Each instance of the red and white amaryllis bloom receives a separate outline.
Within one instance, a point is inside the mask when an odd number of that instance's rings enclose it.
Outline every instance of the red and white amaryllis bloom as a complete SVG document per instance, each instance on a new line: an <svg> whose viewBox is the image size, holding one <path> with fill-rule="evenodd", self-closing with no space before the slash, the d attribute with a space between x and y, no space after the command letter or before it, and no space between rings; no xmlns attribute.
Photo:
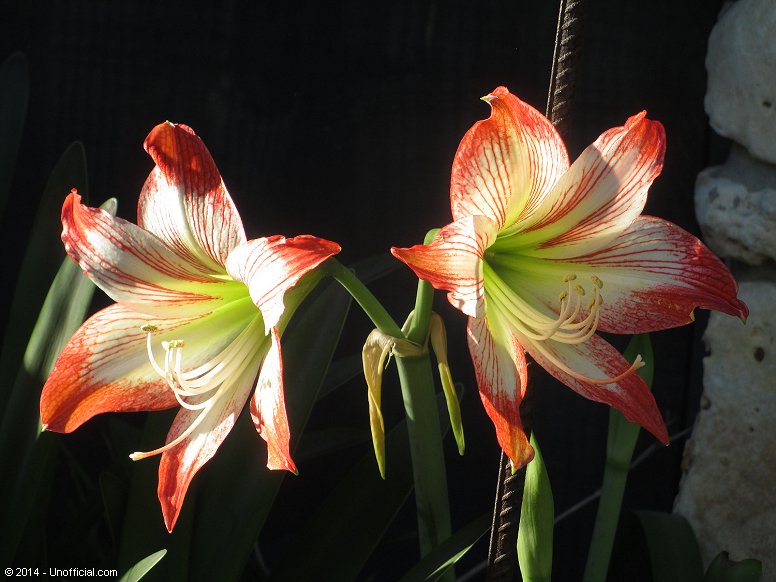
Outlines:
<svg viewBox="0 0 776 582"><path fill-rule="evenodd" d="M737 285L727 268L697 238L663 219L641 215L650 185L662 169L665 147L664 129L660 123L646 118L644 111L628 119L624 126L607 130L570 166L565 146L549 120L501 86L483 99L491 105L491 117L476 123L465 135L454 158L451 182L452 223L441 229L431 244L392 249L393 254L438 289L448 290L448 300L468 316L468 341L482 401L496 428L498 441L515 468L525 465L534 456L520 422L519 407L527 382L525 351L560 381L588 399L609 404L667 444L667 431L653 397L636 371L642 364L640 357L630 364L595 331L635 334L691 323L696 306L746 318L749 310L737 297Z"/></svg>
<svg viewBox="0 0 776 582"><path fill-rule="evenodd" d="M297 471L289 451L289 430L284 401L280 336L293 310L316 275L306 278L292 293L285 295L302 277L341 249L336 243L306 235L290 238L275 236L247 241L239 214L205 145L188 126L164 123L154 128L143 145L156 164L138 198L138 225L82 204L75 190L67 198L62 209L63 241L69 255L98 286L117 302L88 319L66 345L44 387L41 399L41 415L45 430L70 433L93 416L108 411L149 411L181 406L163 447L130 456L136 460L161 453L158 492L167 529L171 531L179 514L187 488L198 469L214 455L254 389L249 408L259 434L267 443L269 468Z"/></svg>

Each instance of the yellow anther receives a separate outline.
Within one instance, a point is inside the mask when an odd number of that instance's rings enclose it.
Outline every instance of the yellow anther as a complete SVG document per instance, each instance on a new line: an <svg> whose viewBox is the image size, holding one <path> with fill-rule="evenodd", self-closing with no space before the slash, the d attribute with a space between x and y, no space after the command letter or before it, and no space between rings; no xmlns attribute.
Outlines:
<svg viewBox="0 0 776 582"><path fill-rule="evenodd" d="M567 299L568 298L568 294L567 291L562 291L559 295L559 302L561 303Z"/></svg>
<svg viewBox="0 0 776 582"><path fill-rule="evenodd" d="M149 324L145 324L139 329L144 332L154 332L158 330L158 326L148 323Z"/></svg>
<svg viewBox="0 0 776 582"><path fill-rule="evenodd" d="M162 341L161 343L163 348L167 351L171 350L185 347L185 340L172 340L170 341Z"/></svg>
<svg viewBox="0 0 776 582"><path fill-rule="evenodd" d="M600 289L603 287L603 282L596 276L591 276L591 281L592 281L594 285Z"/></svg>
<svg viewBox="0 0 776 582"><path fill-rule="evenodd" d="M587 310L592 310L597 304L597 303L596 299L592 299L588 304L587 308L589 309Z"/></svg>
<svg viewBox="0 0 776 582"><path fill-rule="evenodd" d="M574 280L578 277L575 274L571 273L566 275L563 278L563 282L569 282Z"/></svg>
<svg viewBox="0 0 776 582"><path fill-rule="evenodd" d="M577 284L576 283L573 287L573 288L576 293L581 296L585 296L586 293L584 289L581 285Z"/></svg>

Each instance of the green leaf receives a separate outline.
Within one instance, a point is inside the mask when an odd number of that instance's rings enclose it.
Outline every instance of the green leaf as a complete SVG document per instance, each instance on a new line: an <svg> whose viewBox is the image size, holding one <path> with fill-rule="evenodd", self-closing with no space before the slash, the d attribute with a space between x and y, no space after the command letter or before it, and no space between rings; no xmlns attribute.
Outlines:
<svg viewBox="0 0 776 582"><path fill-rule="evenodd" d="M491 527L492 516L489 512L474 520L458 531L428 554L415 566L401 578L400 582L420 582L435 581L441 579L447 571L457 563Z"/></svg>
<svg viewBox="0 0 776 582"><path fill-rule="evenodd" d="M2 220L10 189L26 117L29 93L29 75L26 57L21 52L16 52L4 61L0 67L0 218Z"/></svg>
<svg viewBox="0 0 776 582"><path fill-rule="evenodd" d="M583 579L586 582L602 582L606 579L619 517L629 468L640 429L639 425L630 422L616 409L610 407L605 471L603 478L602 492L598 507L594 528ZM651 390L654 367L654 358L649 334L641 334L632 337L623 355L631 363L640 354L646 364L637 371Z"/></svg>
<svg viewBox="0 0 776 582"><path fill-rule="evenodd" d="M193 541L191 580L239 580L247 559L269 513L285 474L265 468L266 450L249 417L244 414L213 460L207 479L203 480L198 499ZM324 379L351 303L350 296L334 282L328 282L304 303L294 316L282 340L286 404L292 433L292 447L296 447Z"/></svg>
<svg viewBox="0 0 776 582"><path fill-rule="evenodd" d="M136 582L140 580L166 555L167 551L166 549L162 549L146 557L133 566L120 578L119 582Z"/></svg>
<svg viewBox="0 0 776 582"><path fill-rule="evenodd" d="M671 582L679 580L686 582L700 582L703 575L701 555L695 535L689 523L681 515L647 511L636 511L636 515L644 532L648 546L654 582Z"/></svg>
<svg viewBox="0 0 776 582"><path fill-rule="evenodd" d="M527 466L520 518L517 547L519 565L524 582L551 581L553 546L554 506L550 482L539 446L533 433L530 440L535 452L535 457Z"/></svg>
<svg viewBox="0 0 776 582"><path fill-rule="evenodd" d="M39 205L33 227L27 241L19 241L19 248L26 248L10 308L8 321L0 355L0 378L16 378L19 364L23 360L25 341L31 334L48 289L57 273L57 266L66 255L60 239L61 231L61 206L68 192L75 186L85 194L87 185L85 154L81 143L74 143L69 146L59 159L49 178ZM11 382L2 382L0 386L0 410L16 415L16 411L8 411L7 406L12 386ZM81 273L78 267L70 273Z"/></svg>
<svg viewBox="0 0 776 582"><path fill-rule="evenodd" d="M61 349L83 321L91 301L95 287L82 273L79 267L69 259L65 259L54 279L39 314L26 349L0 424L0 473L9 477L0 480L0 498L6 501L0 510L1 521L6 525L0 535L0 559L14 554L32 508L45 505L50 485L42 480L51 468L46 464L54 461L53 451L57 438L53 436L40 437L38 404L42 387ZM115 214L115 199L104 203L103 208Z"/></svg>
<svg viewBox="0 0 776 582"><path fill-rule="evenodd" d="M747 559L739 561L734 561L730 559L728 552L722 552L715 557L710 565L703 579L703 582L760 582L762 579L762 564L759 560L753 559Z"/></svg>

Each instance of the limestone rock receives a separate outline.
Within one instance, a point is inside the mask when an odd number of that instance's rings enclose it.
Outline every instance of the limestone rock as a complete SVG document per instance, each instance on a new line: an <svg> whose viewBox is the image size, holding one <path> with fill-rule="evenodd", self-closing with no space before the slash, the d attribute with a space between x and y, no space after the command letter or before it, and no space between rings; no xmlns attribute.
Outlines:
<svg viewBox="0 0 776 582"><path fill-rule="evenodd" d="M739 0L723 13L710 35L706 63L708 74L708 86L705 105L712 126L718 133L743 145L756 157L776 164L776 44L773 39L776 34L776 3L772 0Z"/></svg>
<svg viewBox="0 0 776 582"><path fill-rule="evenodd" d="M706 565L719 551L728 550L733 559L756 558L762 560L766 579L773 579L776 568L776 458L776 312L773 308L776 297L776 282L754 281L741 283L740 296L750 307L750 318L745 326L738 319L713 312L703 339L710 353L704 361L704 394L701 411L691 439L685 451L684 474L675 510L690 521L697 533Z"/></svg>
<svg viewBox="0 0 776 582"><path fill-rule="evenodd" d="M706 242L718 255L736 259L751 265L759 265L768 260L776 260L776 167L754 160L742 149L734 147L729 160L724 165L705 169L697 176L695 191L696 214Z"/></svg>

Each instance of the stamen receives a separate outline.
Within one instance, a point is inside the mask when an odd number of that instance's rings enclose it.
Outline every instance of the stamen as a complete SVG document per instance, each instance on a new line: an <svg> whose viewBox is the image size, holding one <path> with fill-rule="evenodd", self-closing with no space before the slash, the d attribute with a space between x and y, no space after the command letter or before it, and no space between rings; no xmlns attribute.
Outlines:
<svg viewBox="0 0 776 582"><path fill-rule="evenodd" d="M182 442L193 433L213 407L232 386L250 363L258 360L263 344L263 334L256 335L256 326L262 323L258 316L248 325L215 357L193 370L184 373L182 358L185 341L180 339L160 342L166 353L164 370L152 359L152 364L161 377L165 379L179 404L185 409L199 412L188 427L175 439L161 447L147 452L136 452L130 455L131 460L138 460L168 451ZM187 402L186 398L201 396L211 392L211 395L196 403ZM148 343L149 357L154 358L151 349L151 334L149 330Z"/></svg>
<svg viewBox="0 0 776 582"><path fill-rule="evenodd" d="M493 284L488 286L487 292L505 308L505 315L513 326L517 328L522 335L537 342L552 340L571 345L584 343L594 335L600 321L600 307L603 301L600 291L604 283L596 276L591 276L593 295L585 304L587 313L584 317L578 320L583 309L583 299L586 295L586 290L582 285L575 283L576 275L571 273L564 276L563 281L567 283L567 289L558 295L559 313L554 319L541 312L508 286L496 273L491 271L487 274L492 276Z"/></svg>
<svg viewBox="0 0 776 582"><path fill-rule="evenodd" d="M147 351L150 362L152 366L158 375L165 377L166 375L165 371L161 368L157 362L152 350L152 332L158 331L158 327L152 324L146 324L141 327L141 331L147 332Z"/></svg>

